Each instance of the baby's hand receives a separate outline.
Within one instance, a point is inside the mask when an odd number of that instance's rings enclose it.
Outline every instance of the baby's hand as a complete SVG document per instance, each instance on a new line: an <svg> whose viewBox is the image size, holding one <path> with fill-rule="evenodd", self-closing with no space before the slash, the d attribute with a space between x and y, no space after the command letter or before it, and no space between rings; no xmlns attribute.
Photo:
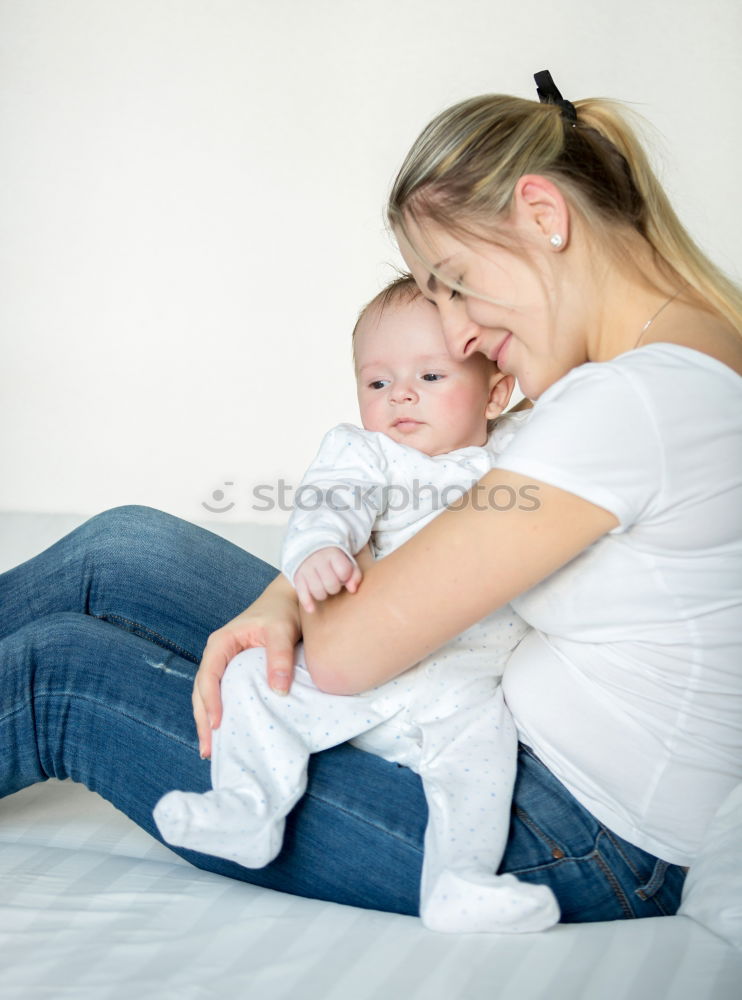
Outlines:
<svg viewBox="0 0 742 1000"><path fill-rule="evenodd" d="M322 601L331 595L336 594L344 587L351 593L355 593L362 579L362 574L357 564L340 549L335 547L327 547L317 551L302 562L294 576L294 585L301 605L308 612L313 612L315 608L314 601Z"/></svg>

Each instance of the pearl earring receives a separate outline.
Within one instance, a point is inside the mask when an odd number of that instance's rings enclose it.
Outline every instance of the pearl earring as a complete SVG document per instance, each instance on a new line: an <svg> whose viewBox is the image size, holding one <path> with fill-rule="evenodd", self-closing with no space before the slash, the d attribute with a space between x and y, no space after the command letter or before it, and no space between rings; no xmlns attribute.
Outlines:
<svg viewBox="0 0 742 1000"><path fill-rule="evenodd" d="M550 245L555 249L559 249L563 246L564 242L563 238L560 234L556 233L549 238Z"/></svg>

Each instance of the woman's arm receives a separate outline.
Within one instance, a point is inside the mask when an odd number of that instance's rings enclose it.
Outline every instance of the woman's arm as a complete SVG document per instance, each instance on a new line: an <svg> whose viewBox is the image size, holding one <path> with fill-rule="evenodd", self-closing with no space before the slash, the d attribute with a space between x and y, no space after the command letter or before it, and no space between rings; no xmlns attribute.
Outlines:
<svg viewBox="0 0 742 1000"><path fill-rule="evenodd" d="M482 618L553 573L618 524L614 514L568 492L509 471L494 469L475 485L456 509L446 510L394 553L364 568L364 578L356 594L341 593L323 602L314 613L301 615L307 661L315 683L324 691L347 695L367 690L396 676Z"/></svg>

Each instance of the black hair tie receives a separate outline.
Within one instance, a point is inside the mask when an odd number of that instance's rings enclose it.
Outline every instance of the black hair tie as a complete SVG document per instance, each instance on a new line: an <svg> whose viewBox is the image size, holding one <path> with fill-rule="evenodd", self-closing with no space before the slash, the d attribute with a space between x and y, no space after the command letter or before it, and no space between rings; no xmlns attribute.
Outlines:
<svg viewBox="0 0 742 1000"><path fill-rule="evenodd" d="M538 98L541 103L552 104L560 107L563 118L573 126L577 124L577 114L574 105L569 101L563 98L561 93L554 83L549 70L544 70L533 75L536 83Z"/></svg>

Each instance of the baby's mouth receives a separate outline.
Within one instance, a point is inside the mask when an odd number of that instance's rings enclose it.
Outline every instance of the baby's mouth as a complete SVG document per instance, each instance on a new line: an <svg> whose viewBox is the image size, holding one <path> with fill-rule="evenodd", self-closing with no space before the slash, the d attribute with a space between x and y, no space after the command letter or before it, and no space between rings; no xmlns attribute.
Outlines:
<svg viewBox="0 0 742 1000"><path fill-rule="evenodd" d="M400 417L393 422L392 426L396 428L407 429L422 425L422 422L408 417Z"/></svg>

